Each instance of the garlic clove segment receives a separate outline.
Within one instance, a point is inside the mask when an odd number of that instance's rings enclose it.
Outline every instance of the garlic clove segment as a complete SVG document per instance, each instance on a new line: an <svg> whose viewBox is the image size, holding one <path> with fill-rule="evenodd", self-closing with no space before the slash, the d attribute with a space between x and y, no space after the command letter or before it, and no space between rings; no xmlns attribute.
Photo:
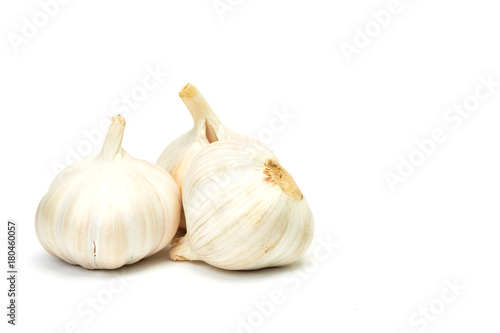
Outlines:
<svg viewBox="0 0 500 333"><path fill-rule="evenodd" d="M188 232L170 250L169 255L173 261L192 260L200 260L217 267L230 270L249 270L290 264L304 254L312 241L314 230L313 215L302 193L290 174L281 166L276 157L270 150L259 144L245 144L227 141L220 141L207 146L195 157L185 176L183 184L183 202Z"/></svg>
<svg viewBox="0 0 500 333"><path fill-rule="evenodd" d="M36 233L41 244L49 253L72 264L77 264L89 269L113 269L136 262L165 248L174 236L179 224L181 204L180 193L174 180L164 169L152 163L132 157L121 146L125 125L125 119L120 115L113 118L100 154L89 156L66 168L57 175L39 205L36 213L35 222Z"/></svg>
<svg viewBox="0 0 500 333"><path fill-rule="evenodd" d="M179 96L182 100L190 112L194 122L194 127L189 131L182 135L171 143L162 153L156 163L169 172L177 183L182 193L182 185L185 173L191 162L198 153L206 146L214 142L228 140L245 143L257 143L254 139L223 126L221 122L201 93L194 85L188 83L179 91ZM184 229L186 228L184 215L181 216L180 228Z"/></svg>

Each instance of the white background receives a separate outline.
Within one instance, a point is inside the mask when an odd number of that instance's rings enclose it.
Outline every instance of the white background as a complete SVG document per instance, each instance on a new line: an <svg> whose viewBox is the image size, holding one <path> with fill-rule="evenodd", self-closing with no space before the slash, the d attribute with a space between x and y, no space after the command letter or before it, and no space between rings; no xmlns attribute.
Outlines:
<svg viewBox="0 0 500 333"><path fill-rule="evenodd" d="M348 61L341 49L342 42L354 45L358 29L378 28L369 12L387 9L390 1L230 1L231 10L220 16L211 1L68 1L49 21L15 50L9 38L22 34L23 25L42 9L37 1L3 1L0 6L1 214L3 238L8 217L19 221L19 268L18 327L6 325L6 281L1 282L2 332L63 332L73 324L82 332L236 332L242 321L253 324L240 332L490 332L499 331L499 195L500 89L499 85L459 124L443 118L449 108L466 100L472 103L481 76L500 82L499 4L490 0L460 1L401 0L398 13L364 45ZM83 132L97 129L101 120L114 113L113 105L141 83L149 66L170 74L128 114L123 147L133 156L154 162L169 142L192 127L192 120L176 93L188 80L198 87L227 126L254 137L263 134L278 110L287 110L296 116L264 141L272 148L306 195L315 217L316 231L311 250L318 250L319 242L335 241L341 245L330 254L321 249L321 260L311 251L295 266L248 272L228 272L200 263L171 263L166 251L118 271L90 271L67 264L45 253L34 234L34 210L55 175L53 163L64 163L69 151L87 140ZM384 173L398 173L399 158L419 157L415 140L430 139L435 128L443 130L447 139L439 144L392 192ZM274 289L283 294L283 301L265 314L254 303L268 304ZM96 297L106 304L82 316L78 311L91 309L86 302ZM445 282L462 284L466 289L453 294ZM6 244L2 238L1 267L6 267ZM110 285L123 288L110 295ZM419 313L430 307L428 319ZM100 143L91 146L94 153L100 149Z"/></svg>

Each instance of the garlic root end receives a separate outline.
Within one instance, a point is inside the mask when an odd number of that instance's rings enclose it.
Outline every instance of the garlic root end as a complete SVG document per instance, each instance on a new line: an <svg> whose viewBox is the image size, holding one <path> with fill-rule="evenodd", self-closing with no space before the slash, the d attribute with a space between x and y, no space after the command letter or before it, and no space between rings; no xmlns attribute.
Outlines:
<svg viewBox="0 0 500 333"><path fill-rule="evenodd" d="M187 238L188 237L181 237L183 238L178 238L173 240L172 244L174 244L170 250L169 255L172 261L176 261L197 260L197 258L192 252L191 247Z"/></svg>

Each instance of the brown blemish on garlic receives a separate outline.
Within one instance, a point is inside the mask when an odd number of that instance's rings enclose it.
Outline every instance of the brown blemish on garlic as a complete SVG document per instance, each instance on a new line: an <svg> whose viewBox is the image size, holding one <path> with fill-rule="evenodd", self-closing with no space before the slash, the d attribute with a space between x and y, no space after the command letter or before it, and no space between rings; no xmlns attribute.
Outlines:
<svg viewBox="0 0 500 333"><path fill-rule="evenodd" d="M284 193L290 197L297 199L303 199L303 195L299 188L290 174L277 162L269 158L265 163L264 173L269 177L265 180L276 183L280 187Z"/></svg>
<svg viewBox="0 0 500 333"><path fill-rule="evenodd" d="M264 253L267 253L273 249L275 248L273 247L275 247L277 243L275 243L271 245L265 245L261 248L264 250Z"/></svg>

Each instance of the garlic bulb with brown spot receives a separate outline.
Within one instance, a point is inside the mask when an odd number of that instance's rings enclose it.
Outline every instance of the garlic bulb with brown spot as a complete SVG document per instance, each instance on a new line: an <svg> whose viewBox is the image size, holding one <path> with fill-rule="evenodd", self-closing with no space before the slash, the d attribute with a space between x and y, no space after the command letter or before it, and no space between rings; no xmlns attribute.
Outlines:
<svg viewBox="0 0 500 333"><path fill-rule="evenodd" d="M36 233L41 244L49 253L72 264L77 264L89 269L112 269L136 262L165 248L174 236L179 224L181 202L179 190L172 177L162 168L152 163L132 157L121 146L126 119L119 115L113 118L100 154L89 156L66 168L57 175L38 207L35 220Z"/></svg>
<svg viewBox="0 0 500 333"><path fill-rule="evenodd" d="M312 241L314 228L313 216L304 196L290 174L281 166L276 157L270 150L259 144L246 144L220 141L205 147L192 162L184 178L183 187L183 202L187 226L187 233L183 238L176 240L169 253L173 261L192 260L200 260L220 268L232 270L248 270L290 264L304 254Z"/></svg>

